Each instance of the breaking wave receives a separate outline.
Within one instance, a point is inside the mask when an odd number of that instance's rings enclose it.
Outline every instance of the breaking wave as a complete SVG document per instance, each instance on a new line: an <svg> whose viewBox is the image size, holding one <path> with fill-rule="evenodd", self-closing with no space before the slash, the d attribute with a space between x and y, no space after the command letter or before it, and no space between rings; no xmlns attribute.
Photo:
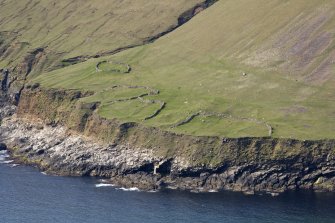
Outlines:
<svg viewBox="0 0 335 223"><path fill-rule="evenodd" d="M102 183L98 183L100 184L95 184L95 187L99 188L102 187L111 187L115 186L112 184Z"/></svg>
<svg viewBox="0 0 335 223"><path fill-rule="evenodd" d="M127 188L122 187L120 188L116 188L116 190L128 191L135 192L139 192L140 191L137 187Z"/></svg>

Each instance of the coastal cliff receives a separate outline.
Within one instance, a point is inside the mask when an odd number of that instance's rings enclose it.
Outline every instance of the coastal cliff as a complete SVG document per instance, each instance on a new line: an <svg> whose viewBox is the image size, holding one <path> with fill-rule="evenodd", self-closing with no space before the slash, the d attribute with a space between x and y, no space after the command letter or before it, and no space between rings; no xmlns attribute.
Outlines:
<svg viewBox="0 0 335 223"><path fill-rule="evenodd" d="M51 2L47 4L31 1L21 5L14 1L2 6L2 11L10 10L0 22L0 141L1 149L7 149L18 162L36 166L47 173L57 175L105 177L117 186L137 187L143 190L170 188L195 191L233 190L250 194L259 193L276 194L287 190L308 189L319 191L335 191L334 91L332 69L334 62L334 43L331 28L335 24L334 7L331 2L326 6L316 1L303 2L291 1L278 3L253 1L246 2L206 0L175 0L167 5L164 1L138 1L126 4L111 0L102 5L96 0L77 5L73 0L64 8L61 3ZM33 23L26 17L33 17Z"/></svg>
<svg viewBox="0 0 335 223"><path fill-rule="evenodd" d="M22 162L36 165L44 171L55 175L99 176L109 178L114 184L129 187L136 186L144 190L150 190L168 187L196 191L212 191L225 190L242 191L250 194L263 192L274 193L298 189L312 189L318 191L335 191L335 140L328 140L302 141L290 139L260 138L242 138L200 137L178 134L135 123L123 123L117 120L108 120L100 117L96 111L99 107L98 103L82 104L80 98L88 96L92 93L72 90L64 90L46 89L28 86L22 92L16 115L4 119L0 128L0 140L6 143L13 156Z"/></svg>

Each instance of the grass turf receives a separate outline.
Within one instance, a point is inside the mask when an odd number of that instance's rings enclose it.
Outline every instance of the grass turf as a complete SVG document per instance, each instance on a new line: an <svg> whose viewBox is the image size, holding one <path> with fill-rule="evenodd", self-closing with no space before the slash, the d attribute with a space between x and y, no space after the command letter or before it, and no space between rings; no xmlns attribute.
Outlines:
<svg viewBox="0 0 335 223"><path fill-rule="evenodd" d="M7 66L15 66L26 53L40 47L45 48L48 54L54 56L54 63L59 62L64 59L80 56L90 56L128 46L141 44L147 39L160 33L165 31L178 23L177 17L203 0L171 0L167 1L147 0L126 0L122 1L116 0L83 0L79 1L65 0L52 1L48 0L22 0L18 1L4 0L0 0L0 38L2 33L8 40L8 36L14 39L11 43L11 50L19 52L12 52L1 59L0 65L4 67Z"/></svg>
<svg viewBox="0 0 335 223"><path fill-rule="evenodd" d="M165 36L152 44L125 51L111 57L92 59L84 63L40 75L31 81L40 83L45 87L93 90L98 94L105 88L104 97L96 96L95 100L102 102L99 114L108 118L119 118L125 121L136 121L151 126L156 126L171 131L200 135L216 135L230 137L257 136L267 136L267 129L258 123L247 121L252 119L268 123L273 127L272 137L306 139L335 138L335 84L333 59L335 54L333 36L335 21L334 13L335 5L332 1L296 0L283 1L279 0L221 0L172 33ZM145 97L166 102L166 106L159 115L152 119L143 122L143 117L154 110L155 105L145 104L135 100L126 102L109 104L104 98L114 98L117 92L105 90L114 85L145 86L160 90L160 94ZM126 75L107 72L96 72L95 65L102 60L110 60L121 61L132 66L132 72ZM186 118L197 111L213 112L228 115L235 119L218 119L217 117L195 118L186 124L175 128L170 127ZM137 95L128 89L126 95Z"/></svg>

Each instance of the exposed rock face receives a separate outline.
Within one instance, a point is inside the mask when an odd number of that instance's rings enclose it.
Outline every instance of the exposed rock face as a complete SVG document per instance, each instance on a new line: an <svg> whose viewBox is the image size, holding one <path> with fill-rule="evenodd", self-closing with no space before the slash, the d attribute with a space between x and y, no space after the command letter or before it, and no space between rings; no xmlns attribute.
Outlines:
<svg viewBox="0 0 335 223"><path fill-rule="evenodd" d="M231 190L249 193L266 192L274 193L301 188L322 191L335 191L335 140L303 141L286 139L256 138L227 139L220 137L196 137L171 133L133 123L121 123L116 120L107 120L100 117L95 111L99 104L80 104L77 99L90 95L90 92L55 90L43 90L37 85L23 87L26 79L33 69L42 70L47 60L47 49L38 48L24 55L21 62L8 70L3 68L0 83L0 150L9 149L14 157L27 164L33 164L50 173L59 175L98 176L110 178L113 183L127 187L137 187L148 190L166 187L202 191ZM186 22L195 15L215 2L217 0L208 0L183 13L178 19L178 24L167 31L146 39L143 43L149 43ZM4 58L14 46L0 44L0 53ZM62 61L71 64L87 60L88 56L80 56ZM99 55L90 56L95 57L113 54L135 46L127 46ZM8 99L18 104L18 117L10 117L17 108L7 103ZM21 47L21 43L16 47Z"/></svg>
<svg viewBox="0 0 335 223"><path fill-rule="evenodd" d="M137 123L122 123L117 120L107 120L99 116L95 111L100 104L80 104L79 99L92 94L88 92L57 90L44 90L37 86L30 86L23 90L19 105L17 109L17 115L11 116L16 108L6 102L6 98L0 96L0 119L1 117L0 135L1 149L9 149L13 157L24 163L36 165L44 171L55 175L99 176L109 178L113 184L126 187L137 187L143 190L157 189L166 187L194 191L211 191L224 190L242 191L249 194L261 192L275 193L297 189L311 189L319 191L335 191L335 140L303 141L289 139L253 138L228 139L220 137L199 137L176 134L155 128L142 126Z"/></svg>
<svg viewBox="0 0 335 223"><path fill-rule="evenodd" d="M251 194L261 192L278 193L288 190L301 189L313 189L319 191L335 191L335 157L331 150L327 153L317 151L327 148L334 148L334 142L330 141L326 145L316 144L312 153L298 155L291 157L287 156L281 160L271 159L258 160L258 162L233 160L221 164L214 167L194 165L191 160L177 154L170 156L162 156L153 148L138 147L128 144L102 143L90 137L85 137L58 125L46 125L39 120L12 117L4 119L0 129L0 141L5 142L12 152L13 157L28 164L35 164L48 173L60 175L91 176L100 176L110 178L112 183L126 187L137 187L143 190L157 189L166 187L194 191L209 191L226 190L241 191ZM157 163L161 164L154 175L154 167Z"/></svg>
<svg viewBox="0 0 335 223"><path fill-rule="evenodd" d="M1 69L0 72L2 73L1 82L1 88L0 90L4 92L6 92L9 86L9 82L8 79L9 73L8 69Z"/></svg>
<svg viewBox="0 0 335 223"><path fill-rule="evenodd" d="M34 124L30 120L17 119L13 117L3 121L1 128L1 137L12 150L15 156L26 157L25 162L38 164L41 168L52 173L63 175L94 176L104 176L109 177L117 174L121 174L137 170L159 158L154 156L151 150L136 148L132 148L126 145L101 144L90 139L78 135L74 133L67 132L65 127L55 127L45 125L37 120Z"/></svg>
<svg viewBox="0 0 335 223"><path fill-rule="evenodd" d="M0 93L0 124L2 120L2 119L9 116L13 115L16 109L16 106L13 105L7 102L7 100L6 96L1 94L1 91Z"/></svg>

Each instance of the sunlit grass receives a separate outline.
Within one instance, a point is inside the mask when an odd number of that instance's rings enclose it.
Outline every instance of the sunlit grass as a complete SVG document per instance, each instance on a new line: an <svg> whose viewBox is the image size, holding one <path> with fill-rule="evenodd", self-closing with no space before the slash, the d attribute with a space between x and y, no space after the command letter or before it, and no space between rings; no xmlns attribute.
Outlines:
<svg viewBox="0 0 335 223"><path fill-rule="evenodd" d="M335 6L331 1L321 1L304 0L287 1L275 0L271 1L259 0L246 1L238 0L222 0L200 14L179 29L152 44L125 51L114 56L96 59L41 75L32 81L41 83L43 87L62 88L74 88L96 91L96 95L86 100L103 102L98 114L107 118L116 118L126 121L137 121L145 125L159 127L174 132L196 135L213 135L230 137L259 136L268 136L268 132L264 125L244 120L257 120L261 123L267 123L273 127L272 137L311 139L335 138L335 83L333 75L323 82L311 82L305 81L309 71L317 68L322 61L316 60L306 66L296 67L301 57L293 50L301 40L294 38L285 39L290 33L299 29L294 27L301 27L302 20L307 25L299 35L307 36L305 41L317 41L315 33L307 30L313 28L309 21L321 15L330 17L314 32L323 33L330 24L335 24L334 16L330 12ZM166 107L157 117L143 122L144 117L157 109L157 104L149 105L136 100L120 103L108 104L109 100L137 95L142 90L121 90L101 92L114 85L145 86L160 90L160 94L144 97L167 102ZM115 60L131 65L133 71L126 75L109 72L96 72L95 65L100 60ZM170 127L185 119L192 114L200 111L207 111L230 115L233 119L220 119L216 117L197 117L190 122L177 128ZM334 51L326 50L319 53L330 55ZM276 44L282 48L273 48ZM291 51L293 56L286 53ZM299 20L302 15L307 15Z"/></svg>

